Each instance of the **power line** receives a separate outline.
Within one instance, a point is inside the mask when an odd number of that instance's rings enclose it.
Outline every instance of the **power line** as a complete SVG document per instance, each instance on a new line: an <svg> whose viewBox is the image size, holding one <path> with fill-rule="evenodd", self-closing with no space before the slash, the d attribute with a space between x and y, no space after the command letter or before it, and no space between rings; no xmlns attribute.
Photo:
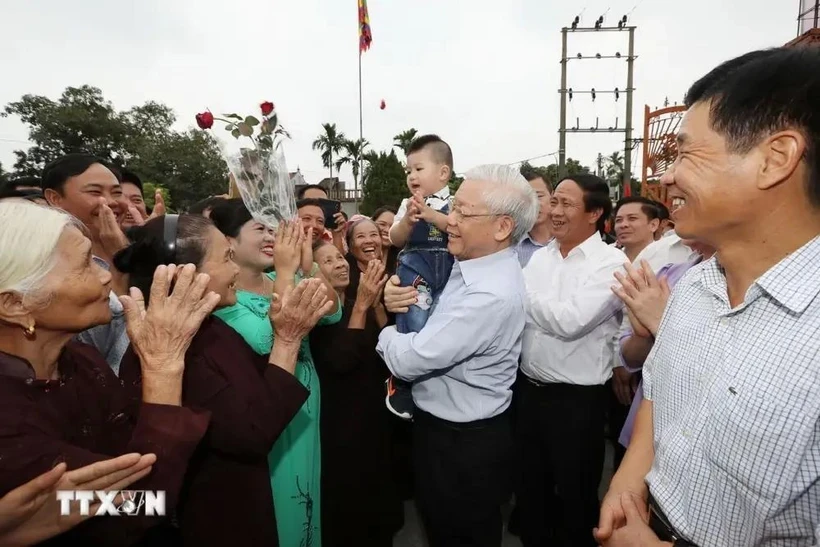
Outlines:
<svg viewBox="0 0 820 547"><path fill-rule="evenodd" d="M519 164L533 160L539 159L550 156L554 156L558 155L559 151L548 153L541 155L512 162L504 164L508 166Z"/></svg>

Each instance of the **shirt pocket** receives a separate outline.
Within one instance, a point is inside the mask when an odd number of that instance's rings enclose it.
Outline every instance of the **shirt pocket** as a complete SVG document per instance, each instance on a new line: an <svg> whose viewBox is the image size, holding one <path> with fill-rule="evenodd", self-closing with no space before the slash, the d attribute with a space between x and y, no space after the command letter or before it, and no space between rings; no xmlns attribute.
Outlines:
<svg viewBox="0 0 820 547"><path fill-rule="evenodd" d="M751 504L772 507L783 503L791 494L791 487L812 437L816 418L804 402L812 400L797 392L781 393L746 384L724 382L718 389L722 392L714 403L707 423L705 439L707 460L718 474L717 487L725 486L729 490L722 492L723 497L745 497ZM815 400L819 394L812 392L804 395Z"/></svg>

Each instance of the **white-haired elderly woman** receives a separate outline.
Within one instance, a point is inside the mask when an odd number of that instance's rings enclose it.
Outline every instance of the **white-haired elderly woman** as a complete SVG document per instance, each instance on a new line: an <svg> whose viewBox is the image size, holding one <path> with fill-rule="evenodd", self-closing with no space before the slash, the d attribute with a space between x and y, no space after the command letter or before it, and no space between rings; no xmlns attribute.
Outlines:
<svg viewBox="0 0 820 547"><path fill-rule="evenodd" d="M109 298L111 274L92 261L91 243L82 224L64 212L13 199L0 205L0 352L0 497L63 462L69 471L121 454L136 453L122 476L133 476L136 468L148 474L132 486L138 490L165 490L167 514L173 510L190 457L209 426L210 413L180 406L185 351L199 327L220 299L207 289L208 275L197 275L193 267L161 267L156 270L149 310L144 309L142 294L135 290L122 300L126 312L129 336L139 355L143 376L141 400L135 405L127 392L133 386L123 386L95 348L72 340L78 332L110 321ZM89 520L54 539L57 544L130 544L142 539L149 528L162 525L163 519L154 517L130 518L101 517ZM76 488L95 489L120 488L128 482L102 484L90 482ZM79 511L79 503L73 503L72 511Z"/></svg>
<svg viewBox="0 0 820 547"><path fill-rule="evenodd" d="M501 506L511 496L513 467L509 412L526 318L526 288L514 246L532 228L539 210L535 192L516 168L499 165L486 165L470 170L456 193L447 220L448 250L456 259L447 284L423 329L419 333L400 334L391 326L381 332L377 349L394 375L413 384L412 393L415 404L413 454L416 498L431 546L464 544L500 546L502 529ZM400 287L395 275L385 289L385 303L389 312L403 313L417 300L413 287Z"/></svg>

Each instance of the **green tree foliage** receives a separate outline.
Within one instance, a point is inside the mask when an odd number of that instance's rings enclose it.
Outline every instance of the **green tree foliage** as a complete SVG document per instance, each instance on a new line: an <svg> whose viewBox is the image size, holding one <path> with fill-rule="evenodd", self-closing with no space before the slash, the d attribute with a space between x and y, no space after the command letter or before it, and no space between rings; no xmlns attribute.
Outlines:
<svg viewBox="0 0 820 547"><path fill-rule="evenodd" d="M335 164L337 171L344 165L350 164L354 180L354 187L358 189L359 174L360 166L368 153L367 149L370 144L366 139L358 139L354 141L345 140L342 147L343 151L341 157L337 160Z"/></svg>
<svg viewBox="0 0 820 547"><path fill-rule="evenodd" d="M367 162L364 171L363 199L360 208L361 213L369 215L379 207L389 205L396 207L400 205L402 199L409 196L406 183L405 168L396 155L395 150L392 150L388 153L383 151L378 153L371 152L366 155Z"/></svg>
<svg viewBox="0 0 820 547"><path fill-rule="evenodd" d="M333 159L334 155L340 156L347 140L344 133L337 131L336 124L324 123L322 126L324 132L320 134L312 144L313 150L321 152L321 157L324 167L329 168L329 177L333 178L333 168L334 164Z"/></svg>
<svg viewBox="0 0 820 547"><path fill-rule="evenodd" d="M2 165L2 163L0 163L0 185L5 185L9 180L9 175L4 169Z"/></svg>
<svg viewBox="0 0 820 547"><path fill-rule="evenodd" d="M406 158L410 145L419 133L415 128L411 128L406 130L399 134L394 137L394 147L399 149L403 152Z"/></svg>
<svg viewBox="0 0 820 547"><path fill-rule="evenodd" d="M57 101L44 96L28 94L4 107L2 116L18 116L29 128L29 140L34 144L27 151L14 151L16 158L14 169L16 175L39 176L44 164L66 153L85 152L98 156L120 166L125 165L145 179L159 182L168 189L173 200L178 206L183 207L212 195L224 193L228 187L227 168L221 157L216 141L207 132L190 130L180 133L171 129L176 120L174 112L165 105L152 101L125 111L118 111L104 97L100 89L87 85L80 87L67 87Z"/></svg>
<svg viewBox="0 0 820 547"><path fill-rule="evenodd" d="M534 166L526 161L521 164L519 168L522 175L526 177L531 174L534 174L541 177L553 187L564 177L559 175L559 169L558 164L554 163L547 166ZM571 158L567 158L565 168L567 177L576 174L581 174L590 173L590 169L584 166L578 161Z"/></svg>

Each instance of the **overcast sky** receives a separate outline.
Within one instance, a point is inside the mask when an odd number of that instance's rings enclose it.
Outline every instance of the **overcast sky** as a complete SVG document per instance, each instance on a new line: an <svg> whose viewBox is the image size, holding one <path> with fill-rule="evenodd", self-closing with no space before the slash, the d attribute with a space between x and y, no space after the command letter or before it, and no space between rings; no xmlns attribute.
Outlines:
<svg viewBox="0 0 820 547"><path fill-rule="evenodd" d="M453 146L457 173L479 163L511 163L540 156L531 163L549 165L558 146L561 29L580 13L582 26L590 26L601 13L611 23L630 12L629 23L637 25L633 124L641 137L644 105L661 106L665 97L679 102L690 84L720 62L754 49L781 45L796 36L797 0L589 0L558 2L547 0L368 0L374 42L363 58L364 135L377 150L390 148L393 136L410 127L439 134ZM0 105L20 98L24 93L43 94L55 99L66 86L95 85L119 110L154 99L175 109L180 130L192 125L198 111L252 113L263 99L275 102L281 121L294 137L285 148L290 169L300 167L308 182L316 182L327 174L311 144L325 122L335 122L348 137L358 137L357 0L25 0L0 0L2 51L0 55ZM626 88L626 61L591 60L570 62L568 86L578 90ZM590 127L598 116L601 128L624 123L624 96L616 103L612 95L599 95L594 104L588 95L576 95L568 111L569 124L580 118L581 127ZM570 35L568 55L627 54L628 33ZM623 135L568 135L567 154L591 166L597 156L622 148ZM0 118L0 162L10 170L15 149L27 146L27 129L15 118ZM384 99L388 108L379 111L379 100ZM636 158L632 170L641 171Z"/></svg>

